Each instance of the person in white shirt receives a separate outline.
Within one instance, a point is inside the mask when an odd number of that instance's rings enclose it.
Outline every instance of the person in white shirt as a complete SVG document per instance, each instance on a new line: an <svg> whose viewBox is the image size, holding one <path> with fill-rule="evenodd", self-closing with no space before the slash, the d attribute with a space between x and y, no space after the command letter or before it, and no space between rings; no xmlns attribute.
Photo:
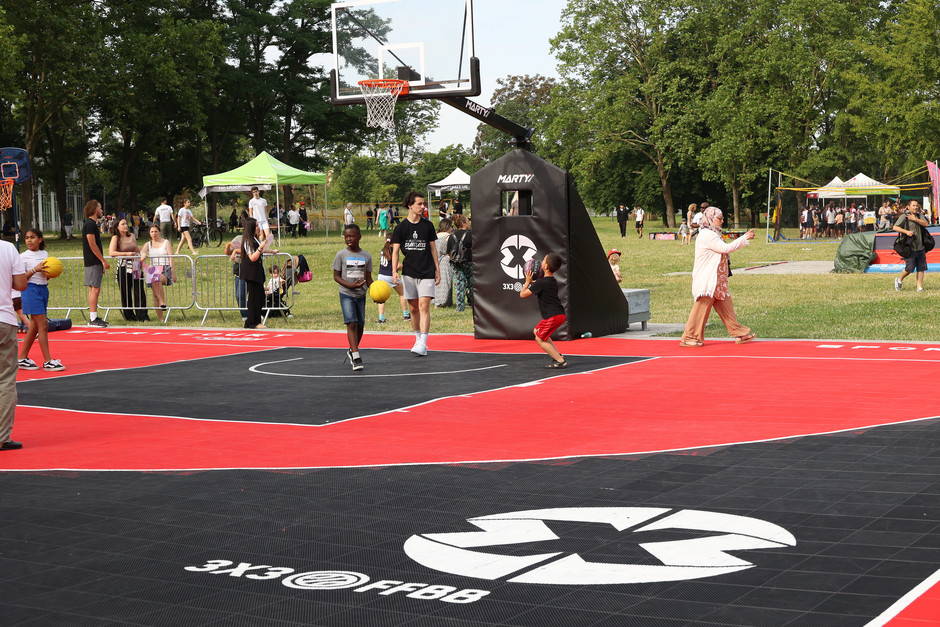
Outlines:
<svg viewBox="0 0 940 627"><path fill-rule="evenodd" d="M352 211L352 204L351 202L346 205L344 212L344 226L348 226L355 223L354 217Z"/></svg>
<svg viewBox="0 0 940 627"><path fill-rule="evenodd" d="M643 226L644 219L645 213L641 206L637 206L635 209L635 227L639 238L642 238Z"/></svg>
<svg viewBox="0 0 940 627"><path fill-rule="evenodd" d="M300 223L300 214L298 210L294 207L292 207L287 214L290 230L291 237L297 237L298 226Z"/></svg>
<svg viewBox="0 0 940 627"><path fill-rule="evenodd" d="M267 203L265 199L260 196L260 192L257 186L251 187L252 198L248 204L251 216L256 220L258 228L261 230L262 235L261 239L265 239L271 235L271 229L268 222L267 209Z"/></svg>
<svg viewBox="0 0 940 627"><path fill-rule="evenodd" d="M202 225L194 216L191 210L191 201L186 199L179 211L177 217L177 226L180 233L180 239L175 253L179 255L185 241L191 251L192 255L198 254L194 248L192 238L190 232L190 227L193 222L198 225Z"/></svg>
<svg viewBox="0 0 940 627"><path fill-rule="evenodd" d="M17 400L16 377L18 370L17 350L18 346L16 331L17 321L12 302L12 289L22 291L27 288L28 279L23 261L12 244L6 241L0 240L0 451L22 449L22 443L13 441L11 437Z"/></svg>
<svg viewBox="0 0 940 627"><path fill-rule="evenodd" d="M161 197L161 204L155 209L155 222L159 223L159 228L164 239L171 241L173 231L175 224L175 217L172 207L168 205L166 197Z"/></svg>

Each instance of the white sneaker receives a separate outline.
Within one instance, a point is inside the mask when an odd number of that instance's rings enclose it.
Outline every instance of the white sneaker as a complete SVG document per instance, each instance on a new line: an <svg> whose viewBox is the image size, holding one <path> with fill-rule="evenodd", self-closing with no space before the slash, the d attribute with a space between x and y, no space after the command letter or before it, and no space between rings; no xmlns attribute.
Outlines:
<svg viewBox="0 0 940 627"><path fill-rule="evenodd" d="M59 361L61 360L53 359L48 361L43 364L43 370L48 371L64 371L65 369L64 365Z"/></svg>
<svg viewBox="0 0 940 627"><path fill-rule="evenodd" d="M411 352L418 356L426 356L428 351L427 350L427 345L418 339L411 350Z"/></svg>
<svg viewBox="0 0 940 627"><path fill-rule="evenodd" d="M899 278L895 278L894 283L894 287L896 291L901 291L902 289L902 283L900 279Z"/></svg>

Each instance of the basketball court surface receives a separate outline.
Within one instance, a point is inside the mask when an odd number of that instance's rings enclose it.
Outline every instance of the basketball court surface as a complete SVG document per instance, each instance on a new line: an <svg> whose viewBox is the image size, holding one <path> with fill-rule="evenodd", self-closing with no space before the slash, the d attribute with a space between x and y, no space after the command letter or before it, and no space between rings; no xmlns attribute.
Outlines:
<svg viewBox="0 0 940 627"><path fill-rule="evenodd" d="M367 334L362 352L366 370L354 373L345 362L345 333L78 328L52 336L53 351L69 368L64 373L20 372L15 437L25 449L0 453L0 609L3 625L322 625L326 626L551 625L933 625L940 612L940 391L931 383L940 373L940 345L766 340L743 346L719 339L700 349L680 349L677 341L604 338L562 343L570 369L548 370L533 341L479 341L463 335L432 336L428 358L413 357L410 335Z"/></svg>

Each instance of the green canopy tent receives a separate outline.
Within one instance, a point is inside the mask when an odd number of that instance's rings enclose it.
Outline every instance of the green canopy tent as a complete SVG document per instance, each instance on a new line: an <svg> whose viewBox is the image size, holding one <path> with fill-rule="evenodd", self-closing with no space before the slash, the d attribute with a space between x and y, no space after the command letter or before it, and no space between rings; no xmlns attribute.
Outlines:
<svg viewBox="0 0 940 627"><path fill-rule="evenodd" d="M198 194L204 199L209 192L249 191L253 185L262 190L269 190L274 187L276 194L276 205L279 205L279 185L301 185L324 184L324 199L326 195L326 174L303 171L283 163L263 150L257 157L237 168L226 172L203 177L204 188ZM278 233L278 241L280 246L280 227ZM328 236L328 220L327 222L327 238Z"/></svg>

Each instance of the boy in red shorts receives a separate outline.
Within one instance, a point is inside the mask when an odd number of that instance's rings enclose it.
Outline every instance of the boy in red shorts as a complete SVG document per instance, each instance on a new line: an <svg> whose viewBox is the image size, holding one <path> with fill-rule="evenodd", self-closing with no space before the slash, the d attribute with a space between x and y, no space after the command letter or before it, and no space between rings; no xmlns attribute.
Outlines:
<svg viewBox="0 0 940 627"><path fill-rule="evenodd" d="M548 253L540 264L545 277L533 281L533 272L526 273L525 283L520 293L520 298L527 298L533 295L537 296L539 308L542 319L534 330L535 340L542 349L552 358L552 362L545 367L550 368L567 368L567 363L550 338L553 332L559 328L566 320L565 311L560 301L557 281L554 276L563 263L560 256L554 253Z"/></svg>

